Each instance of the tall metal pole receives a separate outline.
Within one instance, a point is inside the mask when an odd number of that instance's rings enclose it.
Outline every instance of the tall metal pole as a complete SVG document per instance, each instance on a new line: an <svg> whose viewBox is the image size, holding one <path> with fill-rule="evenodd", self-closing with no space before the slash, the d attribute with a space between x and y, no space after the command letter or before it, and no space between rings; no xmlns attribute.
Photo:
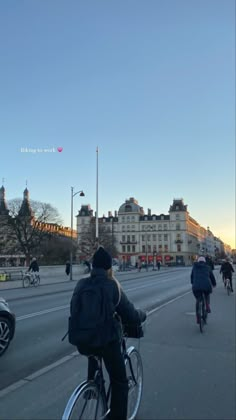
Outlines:
<svg viewBox="0 0 236 420"><path fill-rule="evenodd" d="M97 146L96 153L97 153L96 160L96 245L98 246L99 235L98 230L98 148Z"/></svg>
<svg viewBox="0 0 236 420"><path fill-rule="evenodd" d="M73 187L71 187L71 242L70 259L70 280L72 280L72 273L73 257Z"/></svg>

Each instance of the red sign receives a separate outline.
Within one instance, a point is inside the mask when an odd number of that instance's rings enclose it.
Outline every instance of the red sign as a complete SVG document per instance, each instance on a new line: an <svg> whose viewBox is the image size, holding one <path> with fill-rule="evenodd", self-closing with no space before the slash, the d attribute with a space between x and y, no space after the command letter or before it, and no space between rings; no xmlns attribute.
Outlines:
<svg viewBox="0 0 236 420"><path fill-rule="evenodd" d="M170 261L171 260L171 256L170 255L166 255L165 257L165 261Z"/></svg>
<svg viewBox="0 0 236 420"><path fill-rule="evenodd" d="M157 261L161 261L162 263L162 256L159 256L159 254L156 258Z"/></svg>

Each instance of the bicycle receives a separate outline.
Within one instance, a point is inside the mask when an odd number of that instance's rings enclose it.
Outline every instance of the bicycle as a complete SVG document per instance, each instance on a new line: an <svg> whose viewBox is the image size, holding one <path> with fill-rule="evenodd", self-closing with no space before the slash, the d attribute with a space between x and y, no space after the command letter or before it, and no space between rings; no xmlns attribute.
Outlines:
<svg viewBox="0 0 236 420"><path fill-rule="evenodd" d="M225 287L227 291L228 297L231 293L233 291L231 290L231 286L229 277L226 277L224 281Z"/></svg>
<svg viewBox="0 0 236 420"><path fill-rule="evenodd" d="M35 287L39 286L40 282L40 276L39 274L35 272L35 273L26 272L23 277L23 286L24 288L32 286L36 286Z"/></svg>
<svg viewBox="0 0 236 420"><path fill-rule="evenodd" d="M90 355L97 361L97 369L93 379L83 381L80 385L75 388L68 401L61 420L101 420L106 418L110 411L109 407L111 394L111 386L109 383L107 390L106 390L103 372L103 365L102 358L94 355ZM134 346L130 346L127 350L126 341L126 337L123 333L121 344L122 348L122 352L125 362L128 384L128 401L127 420L134 420L137 414L140 404L142 395L143 383L143 367L140 353Z"/></svg>
<svg viewBox="0 0 236 420"><path fill-rule="evenodd" d="M196 306L196 314L199 321L199 327L202 334L204 329L204 328L207 323L207 318L206 301L206 297L203 291L200 295L197 299Z"/></svg>

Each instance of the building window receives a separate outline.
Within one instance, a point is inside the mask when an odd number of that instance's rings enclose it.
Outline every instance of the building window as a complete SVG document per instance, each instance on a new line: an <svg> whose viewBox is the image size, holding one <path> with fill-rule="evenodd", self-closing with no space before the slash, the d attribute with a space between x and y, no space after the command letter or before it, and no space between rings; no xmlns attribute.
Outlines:
<svg viewBox="0 0 236 420"><path fill-rule="evenodd" d="M142 245L142 252L145 253L145 245Z"/></svg>
<svg viewBox="0 0 236 420"><path fill-rule="evenodd" d="M148 245L148 253L151 253L151 245Z"/></svg>
<svg viewBox="0 0 236 420"><path fill-rule="evenodd" d="M125 220L125 217L123 215L122 217L122 221L124 224Z"/></svg>
<svg viewBox="0 0 236 420"><path fill-rule="evenodd" d="M149 233L147 236L147 241L150 241L151 235Z"/></svg>
<svg viewBox="0 0 236 420"><path fill-rule="evenodd" d="M132 219L132 221L135 221L135 216L133 214Z"/></svg>
<svg viewBox="0 0 236 420"><path fill-rule="evenodd" d="M145 239L145 235L142 235L142 240L144 243Z"/></svg>
<svg viewBox="0 0 236 420"><path fill-rule="evenodd" d="M158 246L159 250L162 250L162 245L161 244Z"/></svg>
<svg viewBox="0 0 236 420"><path fill-rule="evenodd" d="M153 225L152 228L154 230L156 230L156 225Z"/></svg>
<svg viewBox="0 0 236 420"><path fill-rule="evenodd" d="M168 239L168 235L166 234L164 234L164 241L167 241Z"/></svg>
<svg viewBox="0 0 236 420"><path fill-rule="evenodd" d="M180 224L176 224L176 230L180 230Z"/></svg>
<svg viewBox="0 0 236 420"><path fill-rule="evenodd" d="M128 245L127 248L127 252L130 252L130 245Z"/></svg>
<svg viewBox="0 0 236 420"><path fill-rule="evenodd" d="M129 224L130 220L130 216L127 216L127 221Z"/></svg>
<svg viewBox="0 0 236 420"><path fill-rule="evenodd" d="M126 251L126 249L124 245L122 247L122 252L125 253Z"/></svg>
<svg viewBox="0 0 236 420"><path fill-rule="evenodd" d="M132 252L135 253L135 245L132 245Z"/></svg>
<svg viewBox="0 0 236 420"><path fill-rule="evenodd" d="M177 244L177 252L181 252L181 245L179 244Z"/></svg>
<svg viewBox="0 0 236 420"><path fill-rule="evenodd" d="M162 230L162 225L158 225L158 230Z"/></svg>
<svg viewBox="0 0 236 420"><path fill-rule="evenodd" d="M125 235L122 235L122 242L125 242Z"/></svg>
<svg viewBox="0 0 236 420"><path fill-rule="evenodd" d="M161 216L161 220L164 220L164 216L162 214Z"/></svg>
<svg viewBox="0 0 236 420"><path fill-rule="evenodd" d="M132 231L135 231L135 227L136 226L132 225Z"/></svg>
<svg viewBox="0 0 236 420"><path fill-rule="evenodd" d="M158 240L161 241L162 239L162 235L160 233L158 236Z"/></svg>
<svg viewBox="0 0 236 420"><path fill-rule="evenodd" d="M145 228L145 225L142 225L142 229L144 232Z"/></svg>
<svg viewBox="0 0 236 420"><path fill-rule="evenodd" d="M135 235L132 235L132 242L135 242Z"/></svg>
<svg viewBox="0 0 236 420"><path fill-rule="evenodd" d="M130 235L127 235L127 241L129 244L130 240Z"/></svg>
<svg viewBox="0 0 236 420"><path fill-rule="evenodd" d="M123 224L122 229L122 231L125 231L125 226Z"/></svg>
<svg viewBox="0 0 236 420"><path fill-rule="evenodd" d="M176 214L176 220L179 220L180 219L180 215L178 214Z"/></svg>
<svg viewBox="0 0 236 420"><path fill-rule="evenodd" d="M164 248L165 252L168 252L168 245L166 244L165 243Z"/></svg>
<svg viewBox="0 0 236 420"><path fill-rule="evenodd" d="M153 245L153 251L156 252L156 245Z"/></svg>
<svg viewBox="0 0 236 420"><path fill-rule="evenodd" d="M167 230L167 224L164 224L164 230Z"/></svg>
<svg viewBox="0 0 236 420"><path fill-rule="evenodd" d="M156 216L153 216L152 219L155 220L156 220Z"/></svg>
<svg viewBox="0 0 236 420"><path fill-rule="evenodd" d="M153 234L152 237L153 237L153 241L156 241L156 234Z"/></svg>

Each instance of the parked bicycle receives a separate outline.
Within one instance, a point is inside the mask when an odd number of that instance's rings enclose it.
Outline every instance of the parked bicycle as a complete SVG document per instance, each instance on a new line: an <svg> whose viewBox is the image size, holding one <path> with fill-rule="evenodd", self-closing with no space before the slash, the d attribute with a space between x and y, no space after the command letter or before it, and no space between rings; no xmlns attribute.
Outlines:
<svg viewBox="0 0 236 420"><path fill-rule="evenodd" d="M201 293L197 299L196 306L196 314L197 318L199 321L199 325L201 333L203 333L205 325L207 324L207 316L206 301L206 297L203 291Z"/></svg>
<svg viewBox="0 0 236 420"><path fill-rule="evenodd" d="M23 277L23 286L24 288L32 286L36 286L35 287L39 286L40 282L40 277L39 273L35 272L36 273L26 272Z"/></svg>
<svg viewBox="0 0 236 420"><path fill-rule="evenodd" d="M106 418L110 411L109 407L111 395L111 385L106 386L103 371L103 363L101 358L93 355L90 355L97 361L97 369L93 379L82 382L74 391L68 401L61 420L101 420ZM128 409L127 420L134 420L137 414L140 404L142 395L143 383L143 369L141 357L139 350L133 346L127 348L126 343L127 336L123 335L121 344L122 348L122 353L125 361L127 378L128 380Z"/></svg>

